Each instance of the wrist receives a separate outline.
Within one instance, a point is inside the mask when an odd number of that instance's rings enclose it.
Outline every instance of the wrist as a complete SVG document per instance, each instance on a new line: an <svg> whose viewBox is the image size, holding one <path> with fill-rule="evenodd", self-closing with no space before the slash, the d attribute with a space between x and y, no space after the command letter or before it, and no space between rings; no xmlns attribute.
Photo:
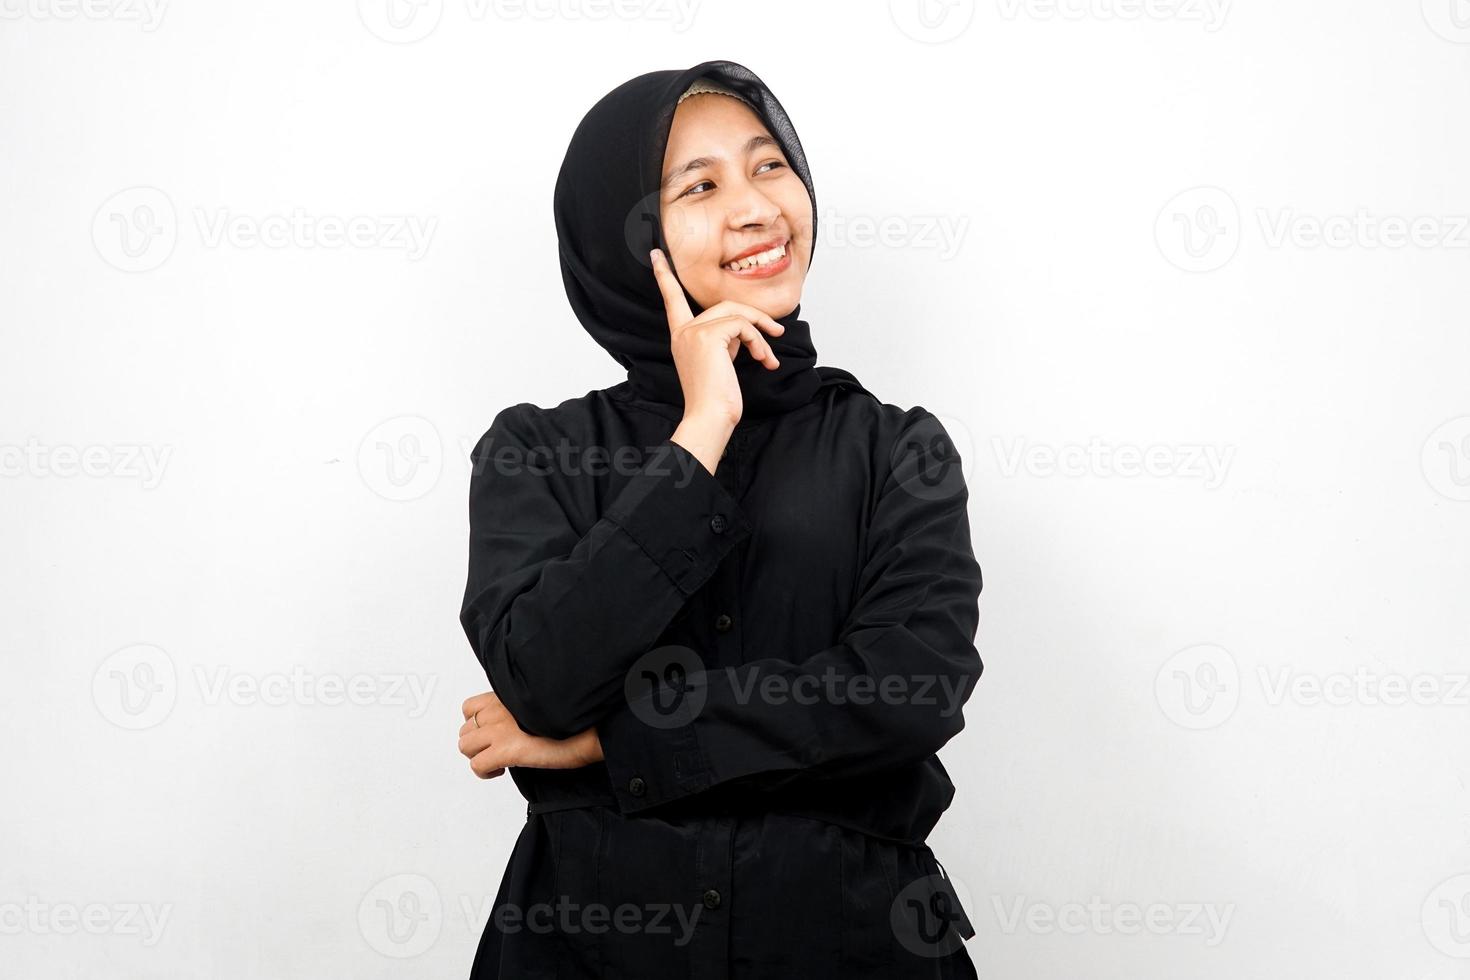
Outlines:
<svg viewBox="0 0 1470 980"><path fill-rule="evenodd" d="M709 415L686 415L676 428L670 439L684 448L701 462L710 473L714 472L734 430L735 423L727 418Z"/></svg>

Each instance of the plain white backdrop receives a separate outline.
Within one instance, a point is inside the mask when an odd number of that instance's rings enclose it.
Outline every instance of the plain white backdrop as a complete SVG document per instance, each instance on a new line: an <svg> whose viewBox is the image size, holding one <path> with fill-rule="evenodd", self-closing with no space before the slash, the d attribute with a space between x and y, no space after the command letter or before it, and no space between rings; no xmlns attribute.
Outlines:
<svg viewBox="0 0 1470 980"><path fill-rule="evenodd" d="M746 64L772 85L805 141L822 223L803 303L823 363L845 367L885 401L939 414L963 453L984 588L978 644L987 670L943 759L959 792L930 841L966 899L983 978L1470 977L1470 621L1469 6L1462 0L1315 3L1208 0L907 0L796 4L702 0L343 0L324 4L182 0L0 0L0 479L3 828L0 832L0 958L14 977L465 977L525 807L509 780L477 781L454 749L462 699L488 686L457 621L466 568L468 451L501 407L524 400L547 406L623 379L570 313L557 266L551 187L573 126L598 97L632 75L722 58Z"/></svg>

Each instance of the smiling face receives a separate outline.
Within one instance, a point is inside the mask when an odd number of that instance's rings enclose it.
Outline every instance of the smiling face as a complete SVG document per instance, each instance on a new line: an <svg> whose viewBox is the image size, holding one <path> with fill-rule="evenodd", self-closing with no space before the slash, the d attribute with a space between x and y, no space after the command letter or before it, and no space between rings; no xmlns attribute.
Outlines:
<svg viewBox="0 0 1470 980"><path fill-rule="evenodd" d="M661 219L674 268L689 293L705 310L726 299L749 304L778 319L797 307L811 255L812 203L805 185L756 113L741 101L725 95L704 93L686 98L675 111L666 148L661 192Z"/></svg>

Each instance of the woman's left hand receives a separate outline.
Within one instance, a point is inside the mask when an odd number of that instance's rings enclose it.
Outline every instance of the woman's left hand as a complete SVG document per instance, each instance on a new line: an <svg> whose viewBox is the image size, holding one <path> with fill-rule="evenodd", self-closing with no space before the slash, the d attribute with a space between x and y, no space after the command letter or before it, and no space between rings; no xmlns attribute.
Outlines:
<svg viewBox="0 0 1470 980"><path fill-rule="evenodd" d="M490 691L465 700L462 708L465 721L459 732L459 751L470 760L472 771L483 780L503 774L506 767L519 766L530 768L561 769L579 768L603 760L602 748L594 727L566 739L555 739L533 736L523 731L495 693Z"/></svg>

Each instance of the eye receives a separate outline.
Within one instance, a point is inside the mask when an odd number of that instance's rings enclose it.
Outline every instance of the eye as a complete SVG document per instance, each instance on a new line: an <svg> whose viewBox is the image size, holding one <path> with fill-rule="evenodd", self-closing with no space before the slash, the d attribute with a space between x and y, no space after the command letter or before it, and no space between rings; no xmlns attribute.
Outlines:
<svg viewBox="0 0 1470 980"><path fill-rule="evenodd" d="M702 180L684 191L684 192L678 196L681 198L694 192L696 188L708 184L712 185L712 181L706 180Z"/></svg>
<svg viewBox="0 0 1470 980"><path fill-rule="evenodd" d="M757 173L759 173L767 166L779 168L785 167L785 164L777 160L772 160L767 162L757 169Z"/></svg>

